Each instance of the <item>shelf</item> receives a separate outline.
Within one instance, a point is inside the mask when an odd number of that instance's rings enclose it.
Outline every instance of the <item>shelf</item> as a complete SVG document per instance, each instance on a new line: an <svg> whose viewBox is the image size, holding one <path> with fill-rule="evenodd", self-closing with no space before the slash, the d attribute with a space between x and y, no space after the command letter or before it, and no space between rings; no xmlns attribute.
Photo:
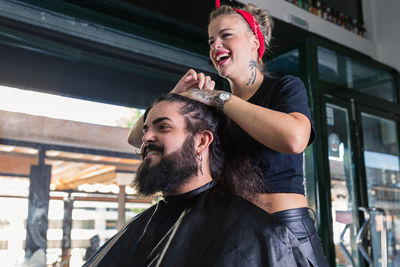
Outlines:
<svg viewBox="0 0 400 267"><path fill-rule="evenodd" d="M274 17L299 27L301 26L292 22L294 18L298 18L306 22L306 25L301 27L302 28L333 41L376 59L378 56L377 47L375 43L367 39L353 33L313 14L295 5L283 0L242 0L241 3L252 3L262 8L269 10L271 15Z"/></svg>

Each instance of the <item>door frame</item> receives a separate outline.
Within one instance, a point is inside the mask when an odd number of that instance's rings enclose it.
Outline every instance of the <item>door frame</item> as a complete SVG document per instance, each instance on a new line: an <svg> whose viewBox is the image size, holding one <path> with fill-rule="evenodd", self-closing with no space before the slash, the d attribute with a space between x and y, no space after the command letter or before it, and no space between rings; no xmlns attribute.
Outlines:
<svg viewBox="0 0 400 267"><path fill-rule="evenodd" d="M357 215L354 221L357 231L359 230L360 226L364 219L363 214L358 211L358 207L362 206L362 186L365 186L360 182L361 174L360 169L358 147L359 145L357 136L358 136L357 122L355 121L356 115L354 100L350 99L351 100L336 97L329 94L320 94L321 112L319 117L321 126L320 130L321 144L319 151L324 156L320 157L321 162L320 164L323 170L324 176L322 176L327 178L323 184L324 188L319 187L327 196L319 201L326 202L324 206L328 208L325 214L325 218L324 223L330 226L328 227L320 229L325 232L324 236L329 236L329 248L331 252L330 262L331 266L336 266L335 260L336 256L333 237L333 227L332 227L334 218L332 217L331 186L329 160L327 123L326 116L326 107L327 103L338 106L347 110L350 143L353 178L354 204L356 205L355 212ZM362 258L358 252L359 266L363 266Z"/></svg>

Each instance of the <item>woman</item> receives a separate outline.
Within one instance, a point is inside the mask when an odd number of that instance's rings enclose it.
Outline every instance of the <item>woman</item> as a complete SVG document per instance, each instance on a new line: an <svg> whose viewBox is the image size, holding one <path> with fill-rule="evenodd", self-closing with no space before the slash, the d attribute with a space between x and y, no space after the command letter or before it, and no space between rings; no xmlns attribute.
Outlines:
<svg viewBox="0 0 400 267"><path fill-rule="evenodd" d="M172 91L209 105L219 107L231 121L227 128L228 135L236 144L231 155L250 155L253 166L262 174L263 190L259 195L260 202L255 200L255 204L272 214L292 231L300 241L304 254L314 266L329 266L324 256L320 240L315 229L313 220L309 215L303 183L302 152L313 141L314 137L306 92L303 83L297 78L291 76L271 77L262 74L264 48L268 47L271 37L272 21L267 11L248 4L241 10L224 5L220 7L217 0L217 9L210 14L210 21L208 29L210 50L209 55L219 75L228 80L232 94L223 91L213 90L215 85L209 76L190 70L185 74ZM141 133L140 121L131 131L129 142L134 145L140 143Z"/></svg>

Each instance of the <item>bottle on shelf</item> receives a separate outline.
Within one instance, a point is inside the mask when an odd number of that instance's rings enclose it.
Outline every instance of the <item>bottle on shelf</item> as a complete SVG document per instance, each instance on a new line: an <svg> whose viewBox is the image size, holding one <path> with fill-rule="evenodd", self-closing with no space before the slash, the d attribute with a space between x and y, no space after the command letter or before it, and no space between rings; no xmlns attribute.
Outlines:
<svg viewBox="0 0 400 267"><path fill-rule="evenodd" d="M361 36L362 36L362 23L359 21L357 24L357 34Z"/></svg>
<svg viewBox="0 0 400 267"><path fill-rule="evenodd" d="M329 6L326 8L327 16L327 20L331 22L332 22L332 12L330 7Z"/></svg>
<svg viewBox="0 0 400 267"><path fill-rule="evenodd" d="M312 13L315 15L319 14L318 13L317 9L316 0L313 0L312 3Z"/></svg>
<svg viewBox="0 0 400 267"><path fill-rule="evenodd" d="M352 22L352 17L345 13L344 18L344 28L350 31L351 31L351 27L352 23L351 20Z"/></svg>
<svg viewBox="0 0 400 267"><path fill-rule="evenodd" d="M367 33L365 27L363 23L361 23L361 28L359 30L359 35L365 38L367 38Z"/></svg>
<svg viewBox="0 0 400 267"><path fill-rule="evenodd" d="M322 17L322 11L321 2L318 0L316 5L317 13L316 15L320 17Z"/></svg>
<svg viewBox="0 0 400 267"><path fill-rule="evenodd" d="M313 1L312 0L308 0L308 10L311 14L313 11Z"/></svg>
<svg viewBox="0 0 400 267"><path fill-rule="evenodd" d="M307 11L308 11L309 7L309 1L307 0L303 0L303 4L302 8Z"/></svg>
<svg viewBox="0 0 400 267"><path fill-rule="evenodd" d="M328 14L327 7L325 3L323 3L322 6L322 18L326 20L328 20Z"/></svg>
<svg viewBox="0 0 400 267"><path fill-rule="evenodd" d="M353 33L358 34L358 23L357 19L354 18L352 22L352 31Z"/></svg>
<svg viewBox="0 0 400 267"><path fill-rule="evenodd" d="M335 24L337 24L338 18L338 14L337 10L336 10L332 8L332 22Z"/></svg>
<svg viewBox="0 0 400 267"><path fill-rule="evenodd" d="M338 16L336 24L339 26L345 25L344 24L344 20L343 22L344 18L344 13L342 12L338 12Z"/></svg>
<svg viewBox="0 0 400 267"><path fill-rule="evenodd" d="M346 13L342 12L340 14L340 26L344 28L345 28L346 24L345 26L346 21L345 20L345 14Z"/></svg>

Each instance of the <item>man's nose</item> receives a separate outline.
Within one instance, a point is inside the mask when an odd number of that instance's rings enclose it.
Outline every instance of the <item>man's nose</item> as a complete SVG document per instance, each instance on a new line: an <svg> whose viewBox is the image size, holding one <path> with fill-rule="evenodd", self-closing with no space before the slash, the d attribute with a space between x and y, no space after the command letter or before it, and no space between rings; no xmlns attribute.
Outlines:
<svg viewBox="0 0 400 267"><path fill-rule="evenodd" d="M142 142L144 143L153 142L155 141L155 137L154 133L150 130L149 130L145 132L142 138Z"/></svg>

